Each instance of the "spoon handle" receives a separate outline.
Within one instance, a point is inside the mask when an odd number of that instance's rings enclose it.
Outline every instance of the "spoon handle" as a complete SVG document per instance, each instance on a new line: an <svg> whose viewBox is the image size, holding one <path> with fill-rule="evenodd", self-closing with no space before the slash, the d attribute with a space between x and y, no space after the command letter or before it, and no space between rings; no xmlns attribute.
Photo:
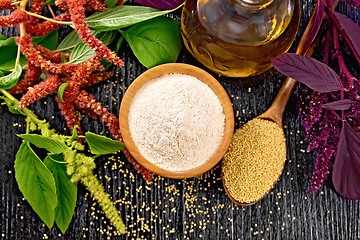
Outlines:
<svg viewBox="0 0 360 240"><path fill-rule="evenodd" d="M259 118L268 118L273 121L277 123L281 128L282 126L282 119L285 108L295 86L297 82L297 81L291 78L287 77L284 82L274 100L272 104L268 110L259 116Z"/></svg>
<svg viewBox="0 0 360 240"><path fill-rule="evenodd" d="M288 101L297 82L297 80L287 77L284 82L272 104L268 110L259 116L259 118L263 118L271 120L277 123L282 128L282 120L285 109ZM307 26L301 38L296 50L296 54L308 56L310 57L313 54L315 46L317 45L318 41L315 41L308 49L304 49L307 38L310 36L312 28L315 22L317 9L319 6L317 1L315 8Z"/></svg>

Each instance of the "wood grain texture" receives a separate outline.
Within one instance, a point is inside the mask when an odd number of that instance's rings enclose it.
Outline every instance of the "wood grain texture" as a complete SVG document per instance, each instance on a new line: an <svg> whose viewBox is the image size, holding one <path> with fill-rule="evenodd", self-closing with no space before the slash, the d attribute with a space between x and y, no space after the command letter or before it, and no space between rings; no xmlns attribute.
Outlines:
<svg viewBox="0 0 360 240"><path fill-rule="evenodd" d="M79 185L78 199L74 217L67 232L63 235L57 227L49 230L35 214L18 189L13 170L15 155L22 141L15 135L25 132L24 117L11 114L3 105L0 109L0 239L67 239L161 239L210 239L214 240L235 239L269 239L273 240L292 239L360 239L359 201L351 201L341 198L333 189L331 181L327 181L321 189L309 196L308 192L315 156L314 152L306 152L305 132L298 116L298 97L300 89L298 84L285 110L283 122L285 135L287 140L287 159L283 173L273 190L264 198L256 204L244 208L235 206L225 195L221 181L219 164L202 176L185 180L168 179L156 176L152 183L148 184L136 172L122 154L97 158L95 172L114 202L128 229L128 234L123 236L114 236L112 228L84 187ZM243 123L263 113L270 105L285 78L272 68L261 76L244 79L234 79L215 76L227 92L233 104L236 128L240 127ZM117 116L121 100L127 88L134 79L146 70L136 59L129 47L124 44L118 53L125 63L125 67L120 69L113 67L116 76L109 81L87 89ZM70 134L62 117L53 96L49 96L31 105L31 109L41 118L47 119L56 130L65 134ZM293 52L314 8L315 0L301 0L302 16L298 36L290 51ZM81 120L85 130L111 136L103 124L85 117ZM341 3L337 11L344 13L360 25L360 11ZM204 68L184 49L178 61ZM1 29L0 33L7 37L15 35L18 31L10 29ZM355 76L359 79L359 71L357 67L352 69ZM62 37L70 29L63 29ZM176 12L172 17L179 19Z"/></svg>

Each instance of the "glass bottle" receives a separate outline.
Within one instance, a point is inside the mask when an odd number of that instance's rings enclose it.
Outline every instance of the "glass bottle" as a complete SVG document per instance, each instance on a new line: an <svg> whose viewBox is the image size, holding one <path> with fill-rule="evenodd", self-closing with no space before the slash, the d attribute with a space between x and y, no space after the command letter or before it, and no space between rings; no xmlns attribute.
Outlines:
<svg viewBox="0 0 360 240"><path fill-rule="evenodd" d="M299 0L186 0L182 13L181 20L181 32L186 47L196 59L212 71L225 76L234 77L247 77L259 74L267 70L271 67L271 58L275 57L289 50L295 38L299 24L300 18L300 8Z"/></svg>

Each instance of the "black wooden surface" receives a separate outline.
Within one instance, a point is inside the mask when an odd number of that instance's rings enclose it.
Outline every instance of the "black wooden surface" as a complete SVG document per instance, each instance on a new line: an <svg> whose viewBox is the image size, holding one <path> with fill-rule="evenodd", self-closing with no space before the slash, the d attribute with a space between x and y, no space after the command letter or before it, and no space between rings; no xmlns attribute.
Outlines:
<svg viewBox="0 0 360 240"><path fill-rule="evenodd" d="M315 154L306 152L305 134L298 115L297 101L300 87L297 86L288 104L284 117L284 129L287 141L287 159L283 174L273 190L261 201L249 207L237 207L226 197L221 182L219 165L201 177L182 180L165 179L155 175L152 183L147 183L135 171L122 154L97 159L96 174L115 203L127 227L127 234L123 236L116 236L111 226L83 186L79 185L79 189L76 210L68 231L63 235L56 226L50 230L44 225L24 199L17 186L14 175L14 160L21 141L15 134L25 133L24 118L10 113L3 105L0 109L0 199L0 239L227 239L360 239L359 202L346 200L340 197L334 190L329 179L321 189L309 196L308 189L314 164ZM218 78L232 100L236 119L236 128L266 110L270 105L285 78L272 69L257 77L241 79ZM126 65L123 69L113 68L117 76L88 90L112 112L117 115L122 97L128 85L140 74L146 70L136 59L128 46L124 45L119 52ZM31 107L39 117L48 120L55 129L62 133L70 134L54 100L54 96L50 96L35 103ZM302 16L298 36L291 50L293 52L314 8L315 1L301 0ZM82 121L85 130L110 135L103 124L85 117ZM338 10L351 18L360 26L360 10L341 3ZM201 67L184 48L178 60ZM16 30L2 29L0 33L7 37L16 34ZM356 77L360 77L357 66L353 70ZM175 14L175 18L179 20L179 16Z"/></svg>

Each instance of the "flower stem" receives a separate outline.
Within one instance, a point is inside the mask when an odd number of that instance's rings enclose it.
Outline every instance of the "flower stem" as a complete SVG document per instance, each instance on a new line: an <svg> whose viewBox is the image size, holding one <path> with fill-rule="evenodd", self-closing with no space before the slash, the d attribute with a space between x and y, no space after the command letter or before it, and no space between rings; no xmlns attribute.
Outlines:
<svg viewBox="0 0 360 240"><path fill-rule="evenodd" d="M56 16L50 5L47 5L48 8L54 19Z"/></svg>
<svg viewBox="0 0 360 240"><path fill-rule="evenodd" d="M6 97L12 101L19 101L14 97L13 96L13 95L8 92L4 89L0 89L0 92Z"/></svg>
<svg viewBox="0 0 360 240"><path fill-rule="evenodd" d="M40 18L45 20L51 22L58 24L68 25L72 25L74 23L70 22L59 21L49 18L48 18L38 14L26 11L25 11L28 15Z"/></svg>
<svg viewBox="0 0 360 240"><path fill-rule="evenodd" d="M35 115L33 111L27 108L23 108L22 111L23 113L37 124L42 124L46 122L45 120L41 120ZM17 106L18 106L19 102L14 96L4 89L0 89L0 91L6 98L12 102Z"/></svg>
<svg viewBox="0 0 360 240"><path fill-rule="evenodd" d="M19 24L20 32L20 36L22 36L26 34L26 32L25 23L23 22ZM22 0L19 6L21 10L26 11L26 7L29 1L30 0ZM20 48L20 46L17 47Z"/></svg>
<svg viewBox="0 0 360 240"><path fill-rule="evenodd" d="M340 73L348 80L349 84L349 90L353 88L354 88L354 80L358 80L356 78L352 76L352 75L349 71L346 65L342 54L340 50L339 35L338 30L334 24L332 28L333 32L333 37L334 47L336 51L336 58L337 58L340 70Z"/></svg>
<svg viewBox="0 0 360 240"><path fill-rule="evenodd" d="M20 8L23 10L25 10L29 0L22 0L20 4Z"/></svg>

